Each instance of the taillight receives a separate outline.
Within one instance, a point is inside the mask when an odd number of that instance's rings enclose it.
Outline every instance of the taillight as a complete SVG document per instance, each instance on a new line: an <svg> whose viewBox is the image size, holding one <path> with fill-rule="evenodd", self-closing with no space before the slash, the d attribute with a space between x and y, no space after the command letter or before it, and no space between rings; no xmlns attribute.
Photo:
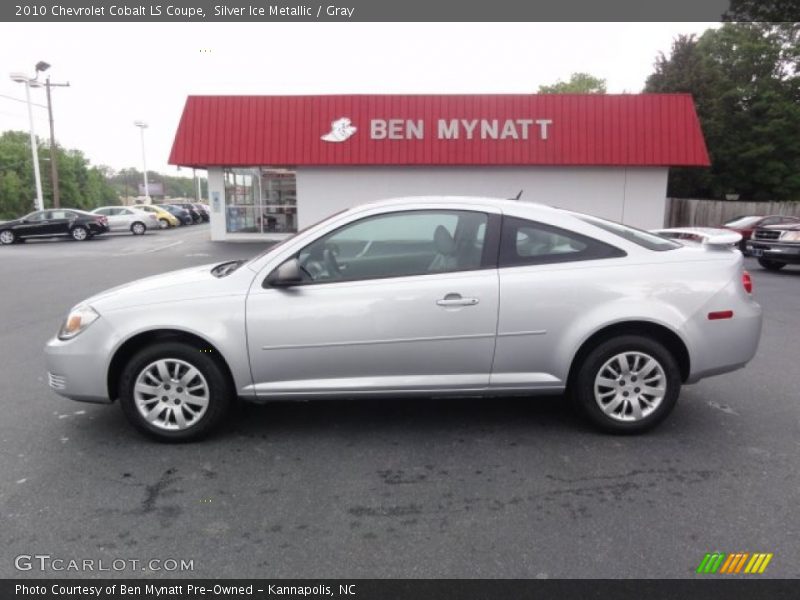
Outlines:
<svg viewBox="0 0 800 600"><path fill-rule="evenodd" d="M742 284L745 290L749 294L751 294L753 289L752 279L748 271L744 270L742 274Z"/></svg>

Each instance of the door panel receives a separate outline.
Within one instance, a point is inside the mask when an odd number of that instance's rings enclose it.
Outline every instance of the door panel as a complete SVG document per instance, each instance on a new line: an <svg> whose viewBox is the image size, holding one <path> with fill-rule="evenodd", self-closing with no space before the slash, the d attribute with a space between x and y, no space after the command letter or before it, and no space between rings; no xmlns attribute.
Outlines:
<svg viewBox="0 0 800 600"><path fill-rule="evenodd" d="M15 232L18 236L23 237L31 236L46 235L47 231L47 211L40 211L27 216L25 221L19 225L15 227Z"/></svg>
<svg viewBox="0 0 800 600"><path fill-rule="evenodd" d="M71 214L64 210L56 209L48 211L48 215L47 233L51 235L63 235L69 233L69 228L72 218Z"/></svg>
<svg viewBox="0 0 800 600"><path fill-rule="evenodd" d="M312 395L396 390L402 392L444 389L472 390L485 388L488 384L494 350L498 302L497 270L487 270L308 285L286 288L262 288L256 282L247 300L248 342L256 394L261 396L303 394ZM455 294L478 302L440 306L437 302Z"/></svg>
<svg viewBox="0 0 800 600"><path fill-rule="evenodd" d="M610 276L607 269L619 265L618 259L625 254L619 249L583 235L534 222L512 217L504 217L501 238L499 261L500 302L496 350L490 387L500 389L559 389L565 386L571 358L561 351L574 325L612 293L604 283Z"/></svg>

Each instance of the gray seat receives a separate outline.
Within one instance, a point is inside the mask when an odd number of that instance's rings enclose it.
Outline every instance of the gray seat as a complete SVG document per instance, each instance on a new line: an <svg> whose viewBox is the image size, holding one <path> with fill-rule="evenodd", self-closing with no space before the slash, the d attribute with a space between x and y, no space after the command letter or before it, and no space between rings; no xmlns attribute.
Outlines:
<svg viewBox="0 0 800 600"><path fill-rule="evenodd" d="M428 272L444 272L454 270L458 268L457 258L455 254L456 246L454 239L447 229L443 225L438 225L434 233L434 247L436 251L436 255L428 268Z"/></svg>

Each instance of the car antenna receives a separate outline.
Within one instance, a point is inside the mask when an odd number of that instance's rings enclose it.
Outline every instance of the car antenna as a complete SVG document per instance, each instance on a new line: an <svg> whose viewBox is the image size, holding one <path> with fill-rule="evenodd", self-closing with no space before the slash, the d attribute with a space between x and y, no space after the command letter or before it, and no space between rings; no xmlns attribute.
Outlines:
<svg viewBox="0 0 800 600"><path fill-rule="evenodd" d="M513 198L513 200L520 200L523 193L523 190L521 189L516 196L516 197Z"/></svg>

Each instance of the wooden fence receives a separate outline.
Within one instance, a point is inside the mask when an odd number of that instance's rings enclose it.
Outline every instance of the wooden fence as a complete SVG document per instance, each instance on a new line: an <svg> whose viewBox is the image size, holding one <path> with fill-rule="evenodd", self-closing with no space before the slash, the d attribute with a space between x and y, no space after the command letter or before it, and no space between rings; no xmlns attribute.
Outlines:
<svg viewBox="0 0 800 600"><path fill-rule="evenodd" d="M775 202L759 202L689 199L667 198L665 210L665 226L671 227L692 226L718 226L737 217L747 215L787 215L800 216L800 202Z"/></svg>

